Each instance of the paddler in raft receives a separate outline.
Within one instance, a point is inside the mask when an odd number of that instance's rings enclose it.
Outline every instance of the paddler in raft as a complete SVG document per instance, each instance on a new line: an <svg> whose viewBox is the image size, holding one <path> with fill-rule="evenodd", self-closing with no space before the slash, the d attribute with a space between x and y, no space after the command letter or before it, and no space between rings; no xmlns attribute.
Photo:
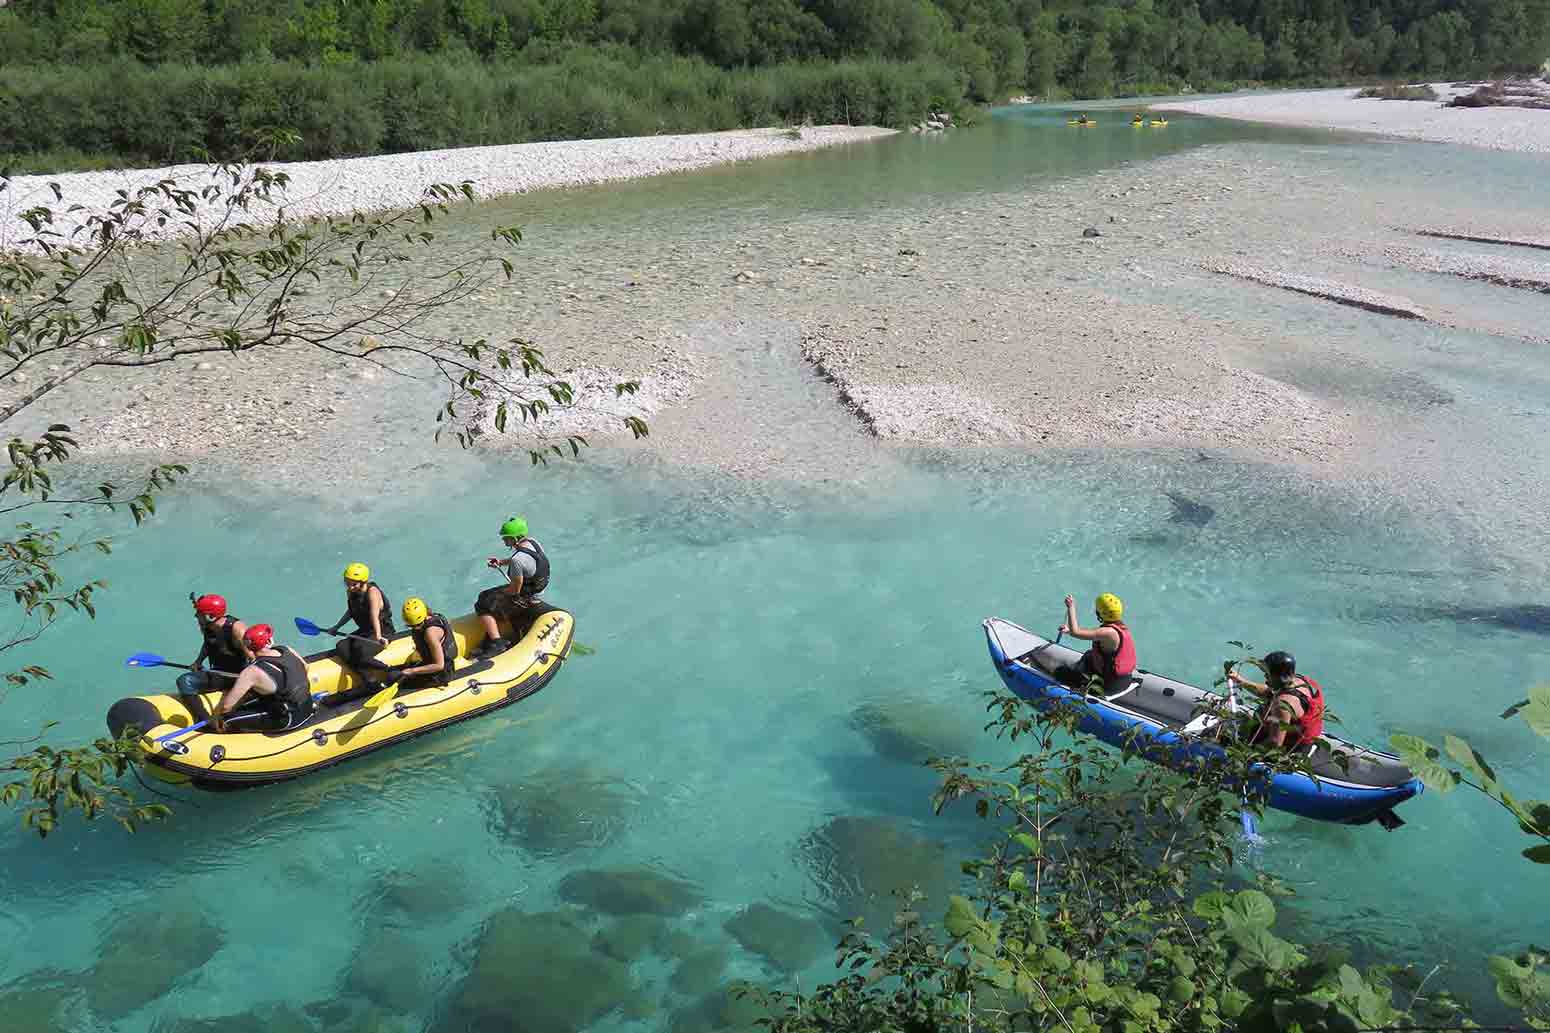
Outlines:
<svg viewBox="0 0 1550 1033"><path fill-rule="evenodd" d="M523 517L512 517L500 527L501 540L512 552L508 558L489 557L486 565L493 569L505 570L508 583L482 591L473 605L485 632L484 641L473 654L476 659L495 655L509 648L524 635L535 617L546 609L539 595L548 587L551 566L541 545L528 536L528 525ZM501 638L497 618L505 616L512 627L514 640Z"/></svg>
<svg viewBox="0 0 1550 1033"><path fill-rule="evenodd" d="M344 569L343 576L346 589L346 612L327 632L337 635L346 620L354 620L357 632L340 640L335 650L341 662L359 671L366 677L387 670L387 666L373 659L387 644L391 636L395 634L391 605L382 589L371 578L370 570L365 563L353 562Z"/></svg>
<svg viewBox="0 0 1550 1033"><path fill-rule="evenodd" d="M1128 628L1122 621L1123 603L1115 594L1104 592L1095 600L1095 613L1100 625L1092 629L1084 629L1078 624L1073 596L1067 595L1064 600L1068 617L1059 630L1077 639L1094 643L1075 665L1062 665L1053 672L1054 679L1069 687L1086 690L1093 675L1102 678L1105 697L1126 689L1137 666L1135 645Z"/></svg>
<svg viewBox="0 0 1550 1033"><path fill-rule="evenodd" d="M1258 714L1260 725L1250 740L1251 743L1292 751L1311 745L1323 734L1323 718L1325 703L1320 684L1309 676L1297 674L1295 657L1286 651L1273 651L1260 661L1267 674L1266 684L1261 684L1242 678L1230 669L1226 676L1229 682L1244 688L1264 699Z"/></svg>
<svg viewBox="0 0 1550 1033"><path fill-rule="evenodd" d="M228 605L224 596L208 593L199 595L189 593L202 639L202 644L191 670L177 678L177 691L186 697L196 697L202 693L229 687L239 674L254 658L242 640L247 628L237 617L228 613ZM206 662L211 666L209 671L203 670Z"/></svg>
<svg viewBox="0 0 1550 1033"><path fill-rule="evenodd" d="M443 615L430 611L423 599L411 597L403 603L402 616L412 633L415 645L415 659L390 670L385 684L398 684L400 694L423 688L445 686L452 678L458 651L458 645L450 623Z"/></svg>
<svg viewBox="0 0 1550 1033"><path fill-rule="evenodd" d="M225 694L211 713L211 726L218 732L281 731L300 726L312 716L314 706L306 660L289 647L274 644L274 630L269 624L258 624L246 630L242 642L254 659L240 673L231 689ZM250 692L257 698L244 704Z"/></svg>

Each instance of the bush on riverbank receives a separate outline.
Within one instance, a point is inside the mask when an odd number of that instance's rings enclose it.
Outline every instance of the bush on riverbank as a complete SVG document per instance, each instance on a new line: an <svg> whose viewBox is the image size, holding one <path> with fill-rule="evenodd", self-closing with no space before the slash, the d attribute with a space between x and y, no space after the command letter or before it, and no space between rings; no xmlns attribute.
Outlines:
<svg viewBox="0 0 1550 1033"><path fill-rule="evenodd" d="M297 62L253 62L221 67L117 63L103 70L68 67L0 68L0 162L14 172L109 164L98 156L116 155L127 165L233 158L246 153L268 128L295 128L301 140L260 156L268 160L304 160L553 139L597 138L691 132L807 122L906 126L933 110L962 111L963 82L948 66L933 62L848 61L825 64L806 63L727 71L694 58L668 57L632 61L593 50L577 50L551 63L495 62L420 56L365 63L310 65Z"/></svg>

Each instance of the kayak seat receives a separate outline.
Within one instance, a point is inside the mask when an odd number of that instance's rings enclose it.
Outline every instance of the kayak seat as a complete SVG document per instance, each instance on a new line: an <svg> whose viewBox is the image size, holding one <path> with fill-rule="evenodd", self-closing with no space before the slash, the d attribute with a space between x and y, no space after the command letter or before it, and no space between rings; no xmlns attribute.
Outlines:
<svg viewBox="0 0 1550 1033"><path fill-rule="evenodd" d="M1093 694L1091 698L1099 698L1106 702L1113 702L1135 691L1141 686L1142 682L1140 678L1132 677L1125 686L1111 693L1100 696Z"/></svg>

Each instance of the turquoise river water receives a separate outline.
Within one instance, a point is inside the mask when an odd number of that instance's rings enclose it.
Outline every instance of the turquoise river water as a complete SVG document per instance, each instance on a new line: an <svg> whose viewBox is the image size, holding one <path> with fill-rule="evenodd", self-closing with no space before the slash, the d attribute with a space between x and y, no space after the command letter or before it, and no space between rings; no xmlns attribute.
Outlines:
<svg viewBox="0 0 1550 1033"><path fill-rule="evenodd" d="M222 591L247 620L338 616L338 568L364 558L397 601L413 591L449 613L466 612L486 577L497 524L522 510L556 562L551 600L577 613L579 641L591 647L538 696L501 712L299 782L228 796L183 793L172 820L129 837L113 826L69 824L45 843L11 825L0 831L0 1027L123 1031L221 1029L465 1029L453 1004L485 922L500 911L564 908L561 881L584 870L638 868L693 886L671 915L631 926L591 899L569 941L518 955L509 979L572 1001L602 985L618 1004L586 1015L595 1031L717 1028L703 995L734 977L808 988L834 973L823 951L857 884L882 893L909 879L937 888L986 830L963 816L931 817L921 748L1003 757L1006 748L981 735L981 694L997 687L978 622L990 614L1053 630L1063 594L1121 593L1148 668L1208 681L1232 639L1293 650L1328 689L1348 737L1381 744L1395 730L1466 736L1527 796L1539 796L1550 766L1538 739L1495 716L1542 675L1548 632L1458 619L1457 608L1546 603L1543 539L1502 544L1489 514L1316 485L1279 469L1167 451L1106 457L1075 453L890 454L891 479L843 501L794 486L751 493L732 482L671 469L621 448L537 472L507 460L447 452L430 494L367 517L362 502L184 493L89 572L112 582L95 624L71 619L28 653L57 677L5 699L7 730L23 736L48 719L59 737L99 735L108 705L167 680L119 666L130 651L194 652L187 591ZM1230 144L1361 177L1413 147L1178 118L1165 135L1100 131L1079 156L1057 147L1058 111L1002 116L940 148L920 139L499 205L583 242L603 223L646 231L703 217L763 226L797 202L859 220L868 206L934 203L969 192L1013 190L1204 144ZM1407 803L1403 830L1347 829L1271 815L1261 865L1295 885L1298 935L1421 966L1490 1009L1484 955L1550 939L1542 875L1523 859L1514 825L1484 800L1463 792ZM1461 465L1536 475L1546 458L1521 440L1509 464L1494 451L1501 413L1530 404L1550 367L1538 352L1488 339L1483 363L1432 348L1418 361L1430 383L1452 393ZM1273 299L1396 367L1405 349L1435 332ZM741 943L727 922L759 901L807 919L796 960L779 965ZM1514 157L1430 147L1427 174L1532 188L1534 166ZM1172 522L1168 490L1214 507L1205 526ZM623 963L587 953L631 932L650 941ZM577 1022L564 1008L511 1022L510 1029L563 1030ZM1393 385L1326 380L1353 399Z"/></svg>

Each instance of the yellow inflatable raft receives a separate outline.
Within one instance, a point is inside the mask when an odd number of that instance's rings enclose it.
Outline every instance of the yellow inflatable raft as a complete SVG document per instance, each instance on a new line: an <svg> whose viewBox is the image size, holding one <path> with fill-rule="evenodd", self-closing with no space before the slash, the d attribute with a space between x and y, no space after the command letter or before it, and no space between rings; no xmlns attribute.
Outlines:
<svg viewBox="0 0 1550 1033"><path fill-rule="evenodd" d="M301 726L281 732L216 732L203 728L176 734L205 719L222 694L214 691L195 698L169 694L124 698L111 707L106 722L115 737L131 724L140 730L145 769L165 781L213 790L242 788L300 777L360 755L506 706L538 692L554 677L573 646L574 617L562 609L544 611L517 644L495 657L477 660L467 658L485 637L478 619L471 614L451 622L460 652L450 684L399 694L375 709L366 706L371 688L329 652L306 657L315 706L314 714ZM386 664L401 664L414 653L412 635L406 631L394 637L377 657Z"/></svg>

